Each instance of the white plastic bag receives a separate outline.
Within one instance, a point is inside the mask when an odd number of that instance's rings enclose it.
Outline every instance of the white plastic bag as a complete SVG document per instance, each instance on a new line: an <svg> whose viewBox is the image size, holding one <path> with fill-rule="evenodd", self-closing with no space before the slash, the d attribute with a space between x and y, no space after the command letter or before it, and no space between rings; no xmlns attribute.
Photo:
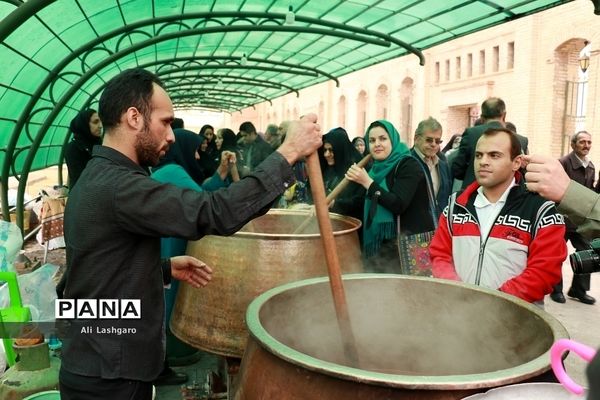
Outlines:
<svg viewBox="0 0 600 400"><path fill-rule="evenodd" d="M7 271L14 272L13 263L21 248L23 243L23 240L21 232L17 225L6 221L0 220L0 271L5 272Z"/></svg>
<svg viewBox="0 0 600 400"><path fill-rule="evenodd" d="M54 304L57 297L56 292L55 285L52 278L60 267L52 264L45 264L37 270L26 274L18 275L17 278L23 306L31 308L32 321L54 321L55 317L54 312ZM8 285L4 284L0 289L0 308L7 308L10 304Z"/></svg>

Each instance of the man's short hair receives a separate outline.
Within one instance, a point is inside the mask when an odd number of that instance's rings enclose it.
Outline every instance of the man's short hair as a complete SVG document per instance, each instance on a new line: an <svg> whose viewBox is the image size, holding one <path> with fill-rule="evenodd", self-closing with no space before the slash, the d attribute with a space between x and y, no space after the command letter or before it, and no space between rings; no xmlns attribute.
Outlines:
<svg viewBox="0 0 600 400"><path fill-rule="evenodd" d="M171 128L174 129L183 129L184 127L184 120L180 118L174 118L172 122L171 123Z"/></svg>
<svg viewBox="0 0 600 400"><path fill-rule="evenodd" d="M251 122L248 121L244 122L240 125L239 130L240 132L244 132L248 134L253 133L257 133L255 126L251 123Z"/></svg>
<svg viewBox="0 0 600 400"><path fill-rule="evenodd" d="M474 121L473 126L477 126L485 124L485 122L484 118L480 117L479 117Z"/></svg>
<svg viewBox="0 0 600 400"><path fill-rule="evenodd" d="M268 134L272 136L278 136L278 126L275 124L269 124L266 129L264 134Z"/></svg>
<svg viewBox="0 0 600 400"><path fill-rule="evenodd" d="M481 117L485 119L499 118L506 112L506 108L505 104L503 100L497 97L492 97L487 99L482 103L481 110Z"/></svg>
<svg viewBox="0 0 600 400"><path fill-rule="evenodd" d="M499 133L503 132L509 135L511 145L510 148L510 155L512 161L518 156L522 154L522 150L520 142L518 138L514 132L509 129L500 127L493 127L486 130L482 135L482 137L488 137L493 136Z"/></svg>
<svg viewBox="0 0 600 400"><path fill-rule="evenodd" d="M575 144L578 140L580 134L586 134L592 136L586 130L582 130L577 132L571 136L571 144Z"/></svg>
<svg viewBox="0 0 600 400"><path fill-rule="evenodd" d="M430 117L420 122L419 123L415 131L415 136L421 136L426 132L442 131L442 125L434 118L430 116Z"/></svg>
<svg viewBox="0 0 600 400"><path fill-rule="evenodd" d="M134 107L139 111L147 125L150 123L150 119L152 108L153 83L163 87L161 80L155 74L140 68L134 68L125 70L109 80L100 98L98 113L103 125L105 131L109 131L120 123L121 117L130 107Z"/></svg>

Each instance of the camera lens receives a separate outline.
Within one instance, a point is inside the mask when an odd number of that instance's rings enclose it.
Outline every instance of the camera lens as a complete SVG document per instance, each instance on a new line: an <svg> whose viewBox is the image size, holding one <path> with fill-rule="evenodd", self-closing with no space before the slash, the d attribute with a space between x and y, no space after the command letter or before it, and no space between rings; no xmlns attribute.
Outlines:
<svg viewBox="0 0 600 400"><path fill-rule="evenodd" d="M579 251L572 254L569 257L572 270L576 274L587 274L596 272L600 271L600 258L595 250L582 250L584 251Z"/></svg>

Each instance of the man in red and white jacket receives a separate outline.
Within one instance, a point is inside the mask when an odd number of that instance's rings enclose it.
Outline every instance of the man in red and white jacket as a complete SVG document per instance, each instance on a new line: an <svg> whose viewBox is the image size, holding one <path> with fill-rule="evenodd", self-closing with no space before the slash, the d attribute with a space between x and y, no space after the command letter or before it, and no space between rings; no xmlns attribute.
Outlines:
<svg viewBox="0 0 600 400"><path fill-rule="evenodd" d="M560 280L562 264L568 254L564 237L565 228L563 216L558 213L553 202L547 201L537 194L527 191L521 175L518 171L521 164L521 146L514 133L504 128L495 127L486 131L477 142L474 167L476 180L462 192L451 196L449 204L440 217L439 225L430 247L434 277L461 281L500 290L518 297L526 301L543 305L544 296L552 291L552 287Z"/></svg>

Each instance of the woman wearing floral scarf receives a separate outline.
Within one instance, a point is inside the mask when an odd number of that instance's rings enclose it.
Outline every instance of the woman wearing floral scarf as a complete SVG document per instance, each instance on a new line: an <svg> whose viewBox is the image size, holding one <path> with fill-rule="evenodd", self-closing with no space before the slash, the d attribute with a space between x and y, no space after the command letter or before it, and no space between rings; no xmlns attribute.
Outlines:
<svg viewBox="0 0 600 400"><path fill-rule="evenodd" d="M362 185L367 191L364 209L363 248L367 272L401 273L396 238L397 234L396 217L400 215L400 233L409 235L433 230L434 226L424 172L416 159L411 157L409 149L400 139L399 133L388 120L377 120L368 127L365 137L367 150L373 157L373 164L369 172L354 165L346 173L347 178Z"/></svg>

